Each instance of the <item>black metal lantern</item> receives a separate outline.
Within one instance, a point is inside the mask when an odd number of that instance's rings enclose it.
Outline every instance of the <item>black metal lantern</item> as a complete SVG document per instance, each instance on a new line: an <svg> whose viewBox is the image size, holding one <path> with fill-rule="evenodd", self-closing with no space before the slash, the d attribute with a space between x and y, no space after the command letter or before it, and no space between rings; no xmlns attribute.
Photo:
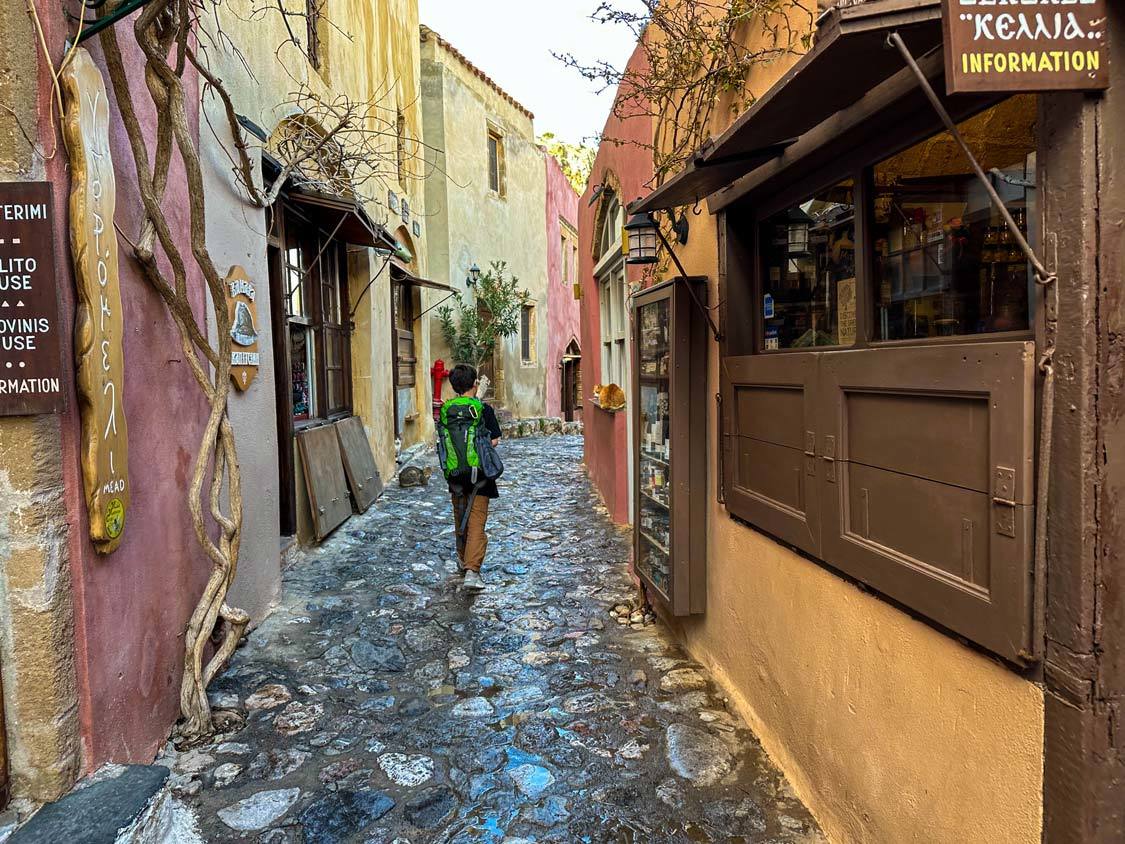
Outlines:
<svg viewBox="0 0 1125 844"><path fill-rule="evenodd" d="M653 264L658 262L657 252L658 242L657 224L649 213L643 214L634 214L624 226L626 232L628 244L628 255L626 263L631 264Z"/></svg>
<svg viewBox="0 0 1125 844"><path fill-rule="evenodd" d="M474 287L478 284L481 275L481 271L478 265L474 262L468 272L468 276L466 278L466 285L469 287Z"/></svg>

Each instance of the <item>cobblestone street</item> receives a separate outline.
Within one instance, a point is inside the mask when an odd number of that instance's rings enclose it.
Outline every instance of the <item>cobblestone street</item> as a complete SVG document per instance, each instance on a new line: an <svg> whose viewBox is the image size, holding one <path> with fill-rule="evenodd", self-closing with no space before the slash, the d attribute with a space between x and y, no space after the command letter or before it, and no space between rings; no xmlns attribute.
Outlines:
<svg viewBox="0 0 1125 844"><path fill-rule="evenodd" d="M286 571L282 604L255 632L212 686L215 705L241 712L246 726L203 747L166 755L174 788L196 812L205 841L320 842L820 842L815 823L746 728L728 711L704 672L673 643L658 623L619 624L609 611L636 598L627 573L628 536L609 525L583 473L581 438L557 436L509 441L500 447L508 468L490 519L491 542L484 570L488 590L476 596L462 591L452 558L454 542L447 495L439 474L421 489L392 486L366 515L354 518L319 548L304 554Z"/></svg>

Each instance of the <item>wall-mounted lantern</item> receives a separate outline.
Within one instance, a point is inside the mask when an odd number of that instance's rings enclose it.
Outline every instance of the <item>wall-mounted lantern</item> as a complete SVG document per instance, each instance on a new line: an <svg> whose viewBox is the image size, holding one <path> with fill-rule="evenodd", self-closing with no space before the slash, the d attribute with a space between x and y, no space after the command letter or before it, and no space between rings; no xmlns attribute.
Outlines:
<svg viewBox="0 0 1125 844"><path fill-rule="evenodd" d="M468 272L468 274L465 280L466 286L470 288L475 287L479 282L481 275L481 271L478 265L474 262Z"/></svg>
<svg viewBox="0 0 1125 844"><path fill-rule="evenodd" d="M625 263L633 265L653 264L658 262L657 251L658 236L657 231L657 224L649 213L632 215L624 227L628 240L628 256Z"/></svg>

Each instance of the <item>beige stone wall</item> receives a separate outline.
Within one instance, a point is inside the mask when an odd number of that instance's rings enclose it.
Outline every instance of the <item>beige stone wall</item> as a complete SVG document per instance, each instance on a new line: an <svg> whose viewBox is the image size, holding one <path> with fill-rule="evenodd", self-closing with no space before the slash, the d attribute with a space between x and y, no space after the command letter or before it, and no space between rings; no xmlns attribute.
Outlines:
<svg viewBox="0 0 1125 844"><path fill-rule="evenodd" d="M730 519L716 500L716 419L714 403L708 407L709 486L697 493L709 496L707 614L675 625L690 654L712 669L737 711L747 720L834 842L961 844L968 842L1040 842L1042 825L1043 695L1040 685L939 631L758 532ZM690 244L677 252L689 273L709 276L709 302L718 302L718 252L715 216L690 216ZM759 95L784 74L793 59L755 68L748 87ZM709 394L719 391L717 345L709 345ZM729 117L721 108L712 132L721 131Z"/></svg>
<svg viewBox="0 0 1125 844"><path fill-rule="evenodd" d="M546 413L546 380L548 369L546 198L546 169L542 151L535 142L533 118L434 37L429 35L422 43L423 105L427 143L438 149L430 152L435 170L427 183L431 235L427 243L433 275L465 293L465 278L474 262L485 272L494 261L504 261L530 295L530 303L536 308L535 363L524 365L518 334L503 341L500 352L503 374L498 401L517 417L537 417ZM506 179L503 197L489 189L487 136L490 126L499 131L503 139ZM429 319L433 354L452 365L437 320Z"/></svg>
<svg viewBox="0 0 1125 844"><path fill-rule="evenodd" d="M374 4L367 0L325 0L321 29L321 67L313 68L302 50L286 41L285 21L274 10L251 16L254 0L228 0L220 6L218 20L238 52L213 45L207 53L230 91L237 110L271 135L282 121L297 114L292 95L303 86L328 101L341 94L353 102L376 103L379 123L394 126L399 110L405 118L408 156L407 172L400 182L395 165L396 138L390 132L380 139L381 160L376 172L357 173L359 196L371 218L393 232L403 221L388 208L388 190L408 200L412 222L421 222L423 235L414 242L424 244L427 236L420 97L417 0L391 0ZM351 345L354 413L362 420L384 481L395 473L395 446L389 280L384 270L357 305ZM249 212L230 188L230 164L207 128L202 130L204 148L210 143L215 184L212 218L220 225L235 224L258 269L266 284L264 216ZM371 250L350 246L347 285L354 303L384 263ZM428 342L418 344L417 404L428 409ZM433 420L425 411L404 433L404 446L433 437ZM244 464L244 475L268 479L276 474L276 446L269 447L254 462L264 470L258 474ZM296 463L299 528L307 522L307 506L299 457ZM256 420L251 430L272 425L273 410L263 407L245 415ZM223 124L217 102L204 94L204 109L215 127ZM426 249L419 247L411 271L427 276ZM434 291L422 291L422 309L429 307ZM272 367L263 366L262 374L272 378ZM299 11L304 5L290 2L290 7ZM263 321L269 312L260 305Z"/></svg>
<svg viewBox="0 0 1125 844"><path fill-rule="evenodd" d="M74 624L61 448L60 416L0 417L0 684L2 688L6 747L13 795L18 805L54 799L66 791L76 778L81 767L74 654ZM0 102L12 105L16 114L0 108L0 181L43 180L42 159L33 155L19 125L34 133L38 118L37 54L34 30L22 4L0 5L0 52L5 58L5 71L0 73Z"/></svg>

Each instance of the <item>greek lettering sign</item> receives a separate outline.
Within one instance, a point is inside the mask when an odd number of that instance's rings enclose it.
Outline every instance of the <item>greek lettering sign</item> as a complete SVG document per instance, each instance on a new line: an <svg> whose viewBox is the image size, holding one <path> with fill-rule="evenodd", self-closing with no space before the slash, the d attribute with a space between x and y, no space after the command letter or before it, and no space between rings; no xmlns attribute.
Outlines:
<svg viewBox="0 0 1125 844"><path fill-rule="evenodd" d="M109 143L109 106L103 77L85 49L77 49L61 78L66 107L63 126L71 164L72 186L70 201L71 250L75 269L78 300L75 327L75 349L82 422L82 465L91 539L99 553L111 553L122 540L130 498L127 428L123 405L123 324L118 267L118 246L114 226L115 200L115 178Z"/></svg>
<svg viewBox="0 0 1125 844"><path fill-rule="evenodd" d="M950 94L966 92L1023 92L1061 90L1096 90L1108 87L1108 0L943 0L943 12L947 89Z"/></svg>
<svg viewBox="0 0 1125 844"><path fill-rule="evenodd" d="M27 415L57 412L65 408L65 396L62 389L60 344L58 335L59 315L53 245L53 200L50 183L0 183L0 415Z"/></svg>
<svg viewBox="0 0 1125 844"><path fill-rule="evenodd" d="M256 288L241 266L233 266L225 279L228 306L231 322L230 336L232 340L231 363L231 378L238 391L246 390L258 372L260 357L258 341L256 299Z"/></svg>

